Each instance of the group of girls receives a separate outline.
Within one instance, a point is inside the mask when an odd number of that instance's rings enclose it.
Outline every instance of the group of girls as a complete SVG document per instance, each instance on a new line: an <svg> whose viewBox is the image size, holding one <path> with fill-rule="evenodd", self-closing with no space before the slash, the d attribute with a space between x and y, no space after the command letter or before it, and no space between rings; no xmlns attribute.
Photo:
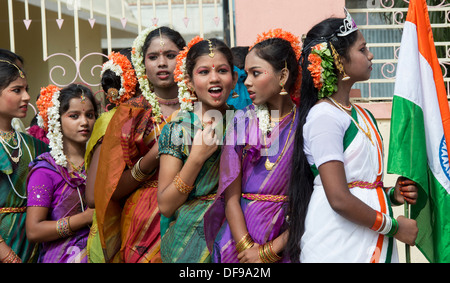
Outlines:
<svg viewBox="0 0 450 283"><path fill-rule="evenodd" d="M349 93L353 83L369 79L373 55L367 48L364 37L346 12L346 18L330 18L319 23L309 31L302 45L298 37L278 28L262 34L248 50L245 60L245 87L252 104L229 103L240 96L236 91L239 78L230 48L221 40L196 37L187 44L179 33L167 27L152 27L142 31L129 49L111 53L102 69L102 86L112 107L97 118L97 105L91 91L85 86L72 84L62 89L55 86L42 88L38 101L38 123L47 134L49 145L12 128L11 119L25 117L29 98L22 59L14 54L0 53L0 127L1 131L0 236L0 261L5 262L194 262L393 262L398 261L394 238L413 246L417 233L416 221L400 216L394 220L391 205L416 202L417 190L415 183L402 177L390 188L383 188L383 145L374 117L366 110L349 102Z"/></svg>

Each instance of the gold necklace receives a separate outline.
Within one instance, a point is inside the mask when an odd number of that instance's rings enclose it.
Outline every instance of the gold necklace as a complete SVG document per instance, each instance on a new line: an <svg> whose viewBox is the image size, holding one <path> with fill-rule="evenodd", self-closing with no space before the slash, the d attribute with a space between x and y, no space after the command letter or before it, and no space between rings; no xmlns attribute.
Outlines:
<svg viewBox="0 0 450 283"><path fill-rule="evenodd" d="M375 145L372 139L370 128L367 123L365 118L364 118L362 114L361 117L365 125L366 125L367 131L363 129L355 119L347 112L341 107L340 103L339 103L332 98L330 97L327 98L332 101L337 107L349 115L352 120L357 127L368 137L372 144L373 145ZM356 106L355 109L357 109ZM357 112L359 111L357 110L356 110ZM352 104L351 105L353 108Z"/></svg>
<svg viewBox="0 0 450 283"><path fill-rule="evenodd" d="M284 153L289 140L290 136L293 126L295 119L296 113L296 109L294 106L293 110L294 112L290 127L287 138L286 140L283 148L282 151L278 157L275 162L271 162L270 163L269 156L266 157L265 166L266 170L271 171L275 165L276 165L283 155ZM266 137L267 136L264 136L264 140L267 147ZM266 147L266 151L268 155L268 150Z"/></svg>
<svg viewBox="0 0 450 283"><path fill-rule="evenodd" d="M280 122L294 111L295 105L294 105L292 109L286 114L283 116L279 118L273 118L272 116L270 117L271 121L276 122Z"/></svg>
<svg viewBox="0 0 450 283"><path fill-rule="evenodd" d="M19 135L20 134L17 134L18 138L18 144L14 145L16 146L14 147L8 144L8 142L4 140L2 136L0 136L0 142L4 148L4 149L12 161L17 164L19 162L22 155L21 142ZM12 150L13 151L17 149L18 149L18 154L16 157L12 156L12 152L9 151L7 147L11 148Z"/></svg>
<svg viewBox="0 0 450 283"><path fill-rule="evenodd" d="M10 131L4 131L0 130L0 136L3 140L4 141L8 143L9 142L12 140L12 142L13 146L17 146L17 140L15 138L15 132L14 130Z"/></svg>

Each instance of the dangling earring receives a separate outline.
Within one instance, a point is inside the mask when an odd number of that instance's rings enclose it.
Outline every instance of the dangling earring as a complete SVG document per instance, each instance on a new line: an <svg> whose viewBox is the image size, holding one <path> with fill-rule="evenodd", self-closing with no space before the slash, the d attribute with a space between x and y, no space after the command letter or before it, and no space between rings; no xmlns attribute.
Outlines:
<svg viewBox="0 0 450 283"><path fill-rule="evenodd" d="M232 98L238 98L239 96L239 94L235 91L233 91L232 96Z"/></svg>
<svg viewBox="0 0 450 283"><path fill-rule="evenodd" d="M193 102L197 101L198 99L196 95L195 94L195 90L190 88L189 87L190 96L190 100Z"/></svg>
<svg viewBox="0 0 450 283"><path fill-rule="evenodd" d="M334 44L330 44L336 67L342 75L343 75L342 80L345 81L349 79L351 78L346 74L344 70L343 65L340 59L340 55L337 52L333 45Z"/></svg>
<svg viewBox="0 0 450 283"><path fill-rule="evenodd" d="M282 88L280 92L280 96L281 95L283 96L288 94L289 93L285 90L284 85L283 83L280 83L280 85ZM287 61L285 61L285 67L284 69L288 70L287 69Z"/></svg>
<svg viewBox="0 0 450 283"><path fill-rule="evenodd" d="M284 86L285 85L281 83L280 85L282 88L279 94L283 96L288 94L289 93L285 90Z"/></svg>

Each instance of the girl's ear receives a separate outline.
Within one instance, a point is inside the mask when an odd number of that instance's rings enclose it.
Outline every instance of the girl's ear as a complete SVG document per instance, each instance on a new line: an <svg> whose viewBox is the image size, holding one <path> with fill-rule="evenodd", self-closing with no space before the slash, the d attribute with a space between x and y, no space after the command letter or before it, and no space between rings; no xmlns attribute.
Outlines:
<svg viewBox="0 0 450 283"><path fill-rule="evenodd" d="M186 74L186 84L189 90L193 93L195 92L195 87L191 80L191 77L190 79L189 75Z"/></svg>
<svg viewBox="0 0 450 283"><path fill-rule="evenodd" d="M285 86L287 81L289 77L289 73L290 73L288 69L287 68L283 68L280 72L280 85L281 85Z"/></svg>
<svg viewBox="0 0 450 283"><path fill-rule="evenodd" d="M236 85L239 78L238 72L234 71L233 74L233 85L232 89L234 89Z"/></svg>

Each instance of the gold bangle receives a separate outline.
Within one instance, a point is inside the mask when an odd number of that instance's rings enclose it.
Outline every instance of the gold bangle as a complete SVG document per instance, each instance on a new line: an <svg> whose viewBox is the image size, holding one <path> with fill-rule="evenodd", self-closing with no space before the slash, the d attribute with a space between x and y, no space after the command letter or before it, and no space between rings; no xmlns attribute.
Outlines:
<svg viewBox="0 0 450 283"><path fill-rule="evenodd" d="M70 227L69 221L70 217L70 216L66 217L65 217L58 220L56 224L56 229L58 234L60 238L66 238L71 236L74 234Z"/></svg>
<svg viewBox="0 0 450 283"><path fill-rule="evenodd" d="M188 185L181 179L180 174L181 173L177 173L173 181L174 185L178 191L179 191L184 194L189 194L194 188L194 186L190 186Z"/></svg>
<svg viewBox="0 0 450 283"><path fill-rule="evenodd" d="M136 181L141 182L145 181L149 176L149 175L143 173L140 168L140 163L143 158L142 156L131 169L131 174L132 176Z"/></svg>
<svg viewBox="0 0 450 283"><path fill-rule="evenodd" d="M247 249L252 247L254 244L254 242L251 237L249 233L247 232L241 239L237 244L236 242L236 250L239 254L240 253Z"/></svg>
<svg viewBox="0 0 450 283"><path fill-rule="evenodd" d="M259 252L260 260L264 263L273 263L278 261L282 259L281 257L276 254L273 250L273 241L270 241L265 244L260 246L259 248Z"/></svg>
<svg viewBox="0 0 450 283"><path fill-rule="evenodd" d="M1 260L0 261L0 262L7 263L20 263L21 261L20 257L18 257L16 253L11 249L10 250L6 257Z"/></svg>

